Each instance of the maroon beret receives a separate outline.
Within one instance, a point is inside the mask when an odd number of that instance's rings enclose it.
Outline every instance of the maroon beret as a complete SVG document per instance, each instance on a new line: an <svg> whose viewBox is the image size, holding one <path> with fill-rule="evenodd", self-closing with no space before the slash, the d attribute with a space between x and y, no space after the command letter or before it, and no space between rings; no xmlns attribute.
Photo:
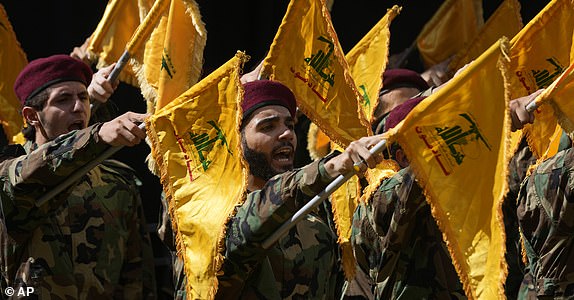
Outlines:
<svg viewBox="0 0 574 300"><path fill-rule="evenodd" d="M399 123L410 113L413 108L427 97L414 97L416 98L411 98L399 105L394 108L389 114L385 122L385 131L386 131L394 127Z"/></svg>
<svg viewBox="0 0 574 300"><path fill-rule="evenodd" d="M289 111L292 117L295 117L296 111L296 101L294 95L288 87L277 81L265 80L257 80L248 82L243 85L244 91L244 97L241 105L243 113L243 120L247 119L256 109L270 105L279 105L287 108Z"/></svg>
<svg viewBox="0 0 574 300"><path fill-rule="evenodd" d="M419 89L419 91L423 91L429 88L428 84L417 72L407 69L388 69L383 74L383 86L379 94L380 95L390 90L402 87L411 87Z"/></svg>
<svg viewBox="0 0 574 300"><path fill-rule="evenodd" d="M28 100L50 86L54 84L66 81L78 81L88 86L92 78L92 71L90 67L80 60L73 58L68 55L54 55L49 57L37 59L32 61L21 71L14 84L14 90L22 105Z"/></svg>

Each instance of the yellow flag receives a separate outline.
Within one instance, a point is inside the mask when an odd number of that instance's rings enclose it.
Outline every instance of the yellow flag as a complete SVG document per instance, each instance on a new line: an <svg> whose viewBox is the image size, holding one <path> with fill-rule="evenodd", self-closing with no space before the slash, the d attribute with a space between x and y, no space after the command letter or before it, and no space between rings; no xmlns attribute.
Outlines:
<svg viewBox="0 0 574 300"><path fill-rule="evenodd" d="M169 105L158 111L147 120L146 125L151 142L153 155L161 170L161 180L169 205L169 209L176 235L177 248L183 259L185 272L187 276L187 298L192 299L202 299L213 298L217 287L216 273L221 266L223 260L222 251L226 222L235 207L243 199L246 188L246 171L243 167L239 133L240 114L238 108L243 95L239 79L240 69L247 56L239 52L235 57L174 100Z"/></svg>
<svg viewBox="0 0 574 300"><path fill-rule="evenodd" d="M483 23L482 0L446 0L429 21L423 27L416 40L417 47L424 64L428 68L445 60L454 55L475 37Z"/></svg>
<svg viewBox="0 0 574 300"><path fill-rule="evenodd" d="M379 21L355 46L346 56L350 69L351 74L363 97L362 107L366 117L370 123L373 117L372 113L378 102L378 94L382 84L382 75L388 62L388 57L390 37L390 32L389 28L392 21L400 12L401 8L395 4Z"/></svg>
<svg viewBox="0 0 574 300"><path fill-rule="evenodd" d="M330 198L334 221L338 237L338 243L341 250L342 257L341 262L346 278L350 280L355 277L356 269L356 261L353 252L352 245L350 239L351 235L353 215L358 203L358 199L360 198L361 188L358 177L357 176L353 176L331 195ZM331 143L333 150L344 151L344 149L334 143Z"/></svg>
<svg viewBox="0 0 574 300"><path fill-rule="evenodd" d="M369 135L371 131L359 105L359 100L361 96L355 86L325 5L322 0L292 0L289 4L286 14L264 61L262 74L274 80L280 81L291 89L295 95L299 108L333 141L343 146L361 137Z"/></svg>
<svg viewBox="0 0 574 300"><path fill-rule="evenodd" d="M143 49L139 51L137 55L133 55L129 62L132 64L132 69L136 75L142 95L146 101L147 112L152 114L155 110L162 64L163 48L166 35L170 4L172 0L156 0L166 2L165 10L162 10L155 26L151 32L149 38L145 42Z"/></svg>
<svg viewBox="0 0 574 300"><path fill-rule="evenodd" d="M203 53L206 42L206 31L205 26L201 19L198 4L193 0L182 1L180 0L172 0L168 22L168 26L162 59L162 66L160 76L158 95L158 99L156 105L156 109L161 108L171 101L198 81L201 74L203 59Z"/></svg>
<svg viewBox="0 0 574 300"><path fill-rule="evenodd" d="M467 296L471 299L504 299L504 284L506 276L505 247L505 235L501 205L507 190L507 167L511 154L507 147L510 133L510 122L504 92L503 78L497 64L500 53L500 43L496 43L443 88L418 104L404 120L388 132L388 140L397 140L405 151L419 183L424 190L433 215L443 235Z"/></svg>
<svg viewBox="0 0 574 300"><path fill-rule="evenodd" d="M572 41L572 33L574 26L574 2L570 0L553 0L517 34L511 41L510 51L505 55L508 59L508 69L507 96L512 99L527 95L539 89L548 87L570 64ZM534 123L525 127L528 143L535 156L539 158L545 153L552 139L557 123L551 107L543 105L536 110Z"/></svg>
<svg viewBox="0 0 574 300"><path fill-rule="evenodd" d="M0 3L0 64L1 68L0 75L0 123L5 133L9 143L13 142L13 138L22 130L23 123L23 119L20 113L21 105L13 89L14 83L21 70L26 66L28 62L26 56L21 47L14 32L3 5Z"/></svg>
<svg viewBox="0 0 574 300"><path fill-rule="evenodd" d="M97 66L98 69L109 65L118 61L136 29L150 10L154 0L109 0L105 12L96 29L91 35L88 48L91 57L95 57L98 59ZM131 67L126 67L120 74L119 79L131 85L137 86L137 80L134 72Z"/></svg>
<svg viewBox="0 0 574 300"><path fill-rule="evenodd" d="M154 30L150 38L146 43L144 56L141 61L137 59L132 60L138 73L142 94L148 103L148 112L152 112L164 106L189 88L199 80L201 73L203 58L203 52L206 42L206 30L201 18L198 5L194 0L171 0L169 9L160 20L158 25Z"/></svg>
<svg viewBox="0 0 574 300"><path fill-rule="evenodd" d="M537 104L537 108L547 103L552 108L559 124L568 134L572 138L574 134L574 101L571 100L574 99L574 57L570 57L570 66L547 88L534 100ZM558 151L556 150L550 152L556 153Z"/></svg>
<svg viewBox="0 0 574 300"><path fill-rule="evenodd" d="M476 58L490 47L494 43L503 36L512 37L516 35L523 27L520 11L520 3L516 0L504 0L490 17L471 42L465 48L458 52L450 63L449 68L453 73Z"/></svg>

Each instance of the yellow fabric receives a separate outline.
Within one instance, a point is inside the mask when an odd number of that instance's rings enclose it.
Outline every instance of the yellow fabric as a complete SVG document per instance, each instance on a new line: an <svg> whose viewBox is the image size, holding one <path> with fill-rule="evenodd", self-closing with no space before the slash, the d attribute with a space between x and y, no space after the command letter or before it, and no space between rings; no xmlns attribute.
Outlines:
<svg viewBox="0 0 574 300"><path fill-rule="evenodd" d="M560 138L563 128L570 137L573 138L574 124L574 105L571 100L574 98L574 70L573 57L570 57L570 66L549 86L534 100L536 102L537 108L547 103L552 108L559 124L550 139L550 144L544 155L539 160L544 160L552 156L558 152Z"/></svg>
<svg viewBox="0 0 574 300"><path fill-rule="evenodd" d="M20 115L21 105L13 89L14 83L19 73L28 63L26 55L21 48L3 5L0 3L0 64L1 68L0 75L0 123L5 133L9 143L13 142L13 138L22 130L23 122L22 116Z"/></svg>
<svg viewBox="0 0 574 300"><path fill-rule="evenodd" d="M343 269L347 280L354 278L356 270L356 263L351 242L351 236L353 217L355 211L362 196L361 193L361 185L357 176L353 176L338 189L330 195L330 199L334 216L338 237L338 243L341 249ZM399 170L399 166L392 160L385 160L374 169L369 169L365 174L369 184L365 190L367 194L372 195L383 180L392 176ZM334 150L344 151L344 149L332 142L330 147Z"/></svg>
<svg viewBox="0 0 574 300"><path fill-rule="evenodd" d="M143 54L132 58L130 61L132 63L134 72L137 74L137 78L141 92L146 102L147 112L151 113L155 112L157 95L159 84L161 69L161 65L163 50L163 43L165 39L167 28L168 16L166 11L166 14L162 15L159 19L156 26L151 33L143 48Z"/></svg>
<svg viewBox="0 0 574 300"><path fill-rule="evenodd" d="M92 34L89 42L88 49L90 56L98 58L97 68L101 68L118 61L125 49L133 34L140 23L151 8L154 0L109 0L105 12L96 29ZM137 86L137 80L134 72L130 66L126 66L120 74L119 79L131 85Z"/></svg>
<svg viewBox="0 0 574 300"><path fill-rule="evenodd" d="M507 85L509 99L513 99L530 94L541 88L547 88L570 64L572 40L572 28L574 28L574 2L570 0L553 0L510 41L511 46L510 51L506 55L509 61L508 69L509 73ZM536 110L534 123L524 127L530 147L535 156L539 158L545 153L557 125L551 106L543 105Z"/></svg>
<svg viewBox="0 0 574 300"><path fill-rule="evenodd" d="M555 132L553 134L551 138L551 142L550 142L549 146L544 154L541 159L545 160L555 155L558 151L559 150L561 137L563 130L560 126L556 126Z"/></svg>
<svg viewBox="0 0 574 300"><path fill-rule="evenodd" d="M243 96L239 79L240 69L246 58L244 54L239 52L236 56L170 103L169 107L159 110L147 120L146 125L151 143L153 155L161 171L161 180L168 202L175 233L178 252L183 259L185 272L187 276L187 299L208 299L213 297L217 288L216 272L220 269L223 258L222 249L225 233L225 224L234 209L243 199L246 187L246 171L243 167L238 125L240 120L239 104Z"/></svg>
<svg viewBox="0 0 574 300"><path fill-rule="evenodd" d="M459 51L474 38L483 24L482 1L478 0L446 0L429 21L425 25L417 37L416 42L422 60L427 68L444 61Z"/></svg>
<svg viewBox="0 0 574 300"><path fill-rule="evenodd" d="M274 80L280 81L291 89L295 95L299 108L333 141L340 145L344 146L361 137L369 135L371 131L359 105L360 95L354 84L327 10L322 0L308 0L306 1L291 1L281 24L263 64L262 74Z"/></svg>
<svg viewBox="0 0 574 300"><path fill-rule="evenodd" d="M455 56L449 65L449 69L454 73L459 69L476 58L485 51L500 38L504 36L511 38L521 30L523 26L520 11L520 3L516 0L504 0L490 17L471 42Z"/></svg>
<svg viewBox="0 0 574 300"><path fill-rule="evenodd" d="M148 112L152 113L156 110L164 106L189 88L199 80L203 61L203 52L206 42L206 30L201 18L198 5L194 0L171 0L169 7L163 12L145 45L143 57L137 57L131 60L137 73L142 93L147 102Z"/></svg>
<svg viewBox="0 0 574 300"><path fill-rule="evenodd" d="M510 122L502 75L497 65L500 54L500 43L496 43L443 88L422 101L398 126L390 130L388 136L391 141L396 139L405 151L419 183L424 190L433 215L442 233L467 296L471 299L504 299L504 284L506 276L505 247L505 235L501 207L507 188L507 167L511 154L509 150Z"/></svg>
<svg viewBox="0 0 574 300"><path fill-rule="evenodd" d="M556 79L535 99L536 105L539 108L545 104L549 104L553 108L555 116L556 116L560 126L565 129L571 137L574 130L574 111L573 113L574 106L571 100L574 95L574 57L570 57L570 66ZM571 52L571 56L574 55L574 52ZM572 28L570 30L574 32Z"/></svg>
<svg viewBox="0 0 574 300"><path fill-rule="evenodd" d="M180 1L182 0L172 0L168 21L168 25L161 64L162 65L159 83L158 97L156 105L156 109L160 109L194 84L199 80L201 74L203 59L203 52L206 42L206 30L201 18L198 5L194 0Z"/></svg>
<svg viewBox="0 0 574 300"><path fill-rule="evenodd" d="M12 141L12 143L17 144L24 145L26 141L26 140L22 132L19 132L17 135L13 136Z"/></svg>
<svg viewBox="0 0 574 300"><path fill-rule="evenodd" d="M354 212L357 206L361 191L359 180L358 176L352 176L349 180L344 183L341 187L331 194L330 199L334 216L338 237L338 243L340 247L342 255L342 260L341 260L346 278L350 280L355 276L356 268L356 261L353 252L352 244L350 240L351 234L351 229ZM344 149L332 142L332 149L335 150L344 151Z"/></svg>
<svg viewBox="0 0 574 300"><path fill-rule="evenodd" d="M388 59L390 36L390 32L389 28L392 21L400 12L401 8L395 4L364 37L345 55L349 65L351 74L362 96L363 101L361 106L368 121L372 123L373 115L373 111L378 102L378 93L382 86L382 75L387 65Z"/></svg>
<svg viewBox="0 0 574 300"><path fill-rule="evenodd" d="M131 54L135 54L142 49L142 45L144 45L152 32L158 24L158 20L168 14L171 1L169 0L155 0L155 1L143 20L138 26L124 49Z"/></svg>
<svg viewBox="0 0 574 300"><path fill-rule="evenodd" d="M135 57L131 60L136 71L142 94L146 100L147 112L152 113L166 105L197 82L200 78L203 60L203 52L206 42L206 30L201 18L198 5L194 0L169 0L165 9L161 10L156 22L151 24L157 24L146 41L143 54ZM148 158L148 166L152 173L158 173L153 159Z"/></svg>
<svg viewBox="0 0 574 300"><path fill-rule="evenodd" d="M328 154L331 150L331 142L329 138L319 129L315 123L310 123L309 129L307 133L307 149L309 153L311 159L314 160L320 159Z"/></svg>

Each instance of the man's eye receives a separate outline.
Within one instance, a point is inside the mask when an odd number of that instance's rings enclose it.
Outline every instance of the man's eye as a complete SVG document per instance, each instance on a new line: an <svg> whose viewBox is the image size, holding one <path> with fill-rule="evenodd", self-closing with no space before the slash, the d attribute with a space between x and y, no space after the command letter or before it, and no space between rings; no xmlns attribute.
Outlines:
<svg viewBox="0 0 574 300"><path fill-rule="evenodd" d="M274 127L271 125L264 125L260 127L260 130L263 131L268 131L272 129Z"/></svg>
<svg viewBox="0 0 574 300"><path fill-rule="evenodd" d="M54 102L59 103L63 103L70 99L71 98L65 97L59 97L55 99Z"/></svg>

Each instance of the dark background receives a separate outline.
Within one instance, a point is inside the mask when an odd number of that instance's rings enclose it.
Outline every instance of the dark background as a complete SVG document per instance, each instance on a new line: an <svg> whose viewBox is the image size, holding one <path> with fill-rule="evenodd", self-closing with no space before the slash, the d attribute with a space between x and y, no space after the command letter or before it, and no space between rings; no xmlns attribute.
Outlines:
<svg viewBox="0 0 574 300"><path fill-rule="evenodd" d="M207 43L204 54L204 75L209 74L233 56L237 50L243 50L253 58L245 66L246 71L251 70L264 56L272 41L289 1L285 0L257 0L229 1L197 0L207 31ZM92 33L103 14L107 2L103 0L73 1L66 0L56 1L40 1L0 0L7 12L13 27L24 51L30 60L55 54L70 53L73 47L81 45L88 36ZM438 0L381 1L363 0L335 0L331 13L334 26L344 51L349 51L378 21L393 4L402 6L402 11L394 20L391 26L390 55L398 53L410 46L423 26L443 2ZM150 150L148 146L143 143L133 148L125 148L115 155L116 158L129 164L135 169L143 181L142 196L155 251L158 283L162 292L160 299L170 298L170 262L167 250L153 233L158 220L161 188L158 178L150 173L144 161ZM138 89L122 83L111 99L119 114L128 110L145 113L145 103ZM549 1L521 0L522 8L522 16L524 25L541 10ZM483 3L485 20L496 8L502 0L485 0ZM422 72L422 67L415 52L409 59L407 67Z"/></svg>

